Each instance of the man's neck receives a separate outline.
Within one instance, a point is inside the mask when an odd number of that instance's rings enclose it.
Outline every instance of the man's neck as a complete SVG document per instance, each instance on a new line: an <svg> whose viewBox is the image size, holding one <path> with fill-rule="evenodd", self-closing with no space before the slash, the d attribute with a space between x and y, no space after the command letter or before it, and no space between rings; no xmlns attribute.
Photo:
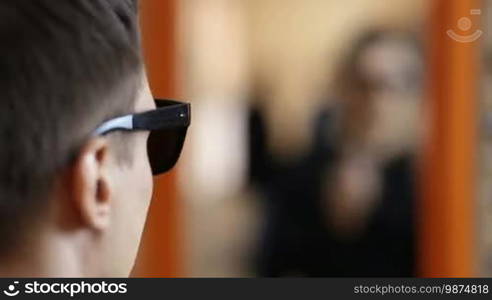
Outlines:
<svg viewBox="0 0 492 300"><path fill-rule="evenodd" d="M46 235L42 238L36 238L37 241L33 241L19 245L15 250L1 259L0 266L0 277L80 277L91 276L88 271L89 264L85 263L81 254L82 252L78 244L73 242L73 238L69 239L59 235Z"/></svg>

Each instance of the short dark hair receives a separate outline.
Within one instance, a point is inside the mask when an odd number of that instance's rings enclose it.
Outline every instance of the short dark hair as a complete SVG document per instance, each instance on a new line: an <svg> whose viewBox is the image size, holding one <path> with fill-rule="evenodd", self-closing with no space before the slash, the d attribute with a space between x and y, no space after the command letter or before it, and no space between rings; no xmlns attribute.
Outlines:
<svg viewBox="0 0 492 300"><path fill-rule="evenodd" d="M63 1L41 0L2 0L0 5L0 237L3 245L10 243L11 231L42 199L46 199L52 188L57 174L70 163L91 133L103 120L129 112L133 109L142 67L138 29L137 5L136 0L75 0Z"/></svg>

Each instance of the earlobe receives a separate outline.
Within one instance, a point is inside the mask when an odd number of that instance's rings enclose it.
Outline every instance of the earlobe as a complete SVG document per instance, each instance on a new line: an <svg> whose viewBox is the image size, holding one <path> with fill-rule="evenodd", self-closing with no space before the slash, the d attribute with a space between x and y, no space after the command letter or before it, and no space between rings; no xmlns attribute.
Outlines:
<svg viewBox="0 0 492 300"><path fill-rule="evenodd" d="M108 142L103 138L95 138L86 143L81 150L73 168L73 192L72 194L76 210L79 212L82 224L95 230L103 230L108 227L110 221L111 203L111 192L108 171Z"/></svg>

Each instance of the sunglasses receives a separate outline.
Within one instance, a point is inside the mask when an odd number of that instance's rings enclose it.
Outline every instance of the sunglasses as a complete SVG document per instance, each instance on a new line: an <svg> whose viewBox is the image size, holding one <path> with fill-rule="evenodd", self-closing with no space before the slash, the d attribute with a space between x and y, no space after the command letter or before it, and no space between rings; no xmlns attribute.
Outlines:
<svg viewBox="0 0 492 300"><path fill-rule="evenodd" d="M126 115L109 120L100 125L94 132L94 136L102 136L114 131L150 131L147 143L147 152L153 175L160 175L170 170L176 163L180 155L186 135L187 129L191 121L191 117L190 104L171 100L155 99L156 109L144 112Z"/></svg>

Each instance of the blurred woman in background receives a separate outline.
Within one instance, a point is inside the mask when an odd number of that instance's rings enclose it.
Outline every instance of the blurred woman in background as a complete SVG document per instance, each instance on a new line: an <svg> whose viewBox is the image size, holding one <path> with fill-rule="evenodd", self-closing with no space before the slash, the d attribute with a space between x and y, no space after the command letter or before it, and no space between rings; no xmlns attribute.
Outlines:
<svg viewBox="0 0 492 300"><path fill-rule="evenodd" d="M265 226L261 237L256 264L258 276L414 276L414 175L413 160L418 137L417 119L420 100L420 85L422 73L422 61L416 41L408 34L389 31L372 31L364 34L354 45L340 69L335 90L328 94L340 100L336 104L321 108L312 123L312 144L304 154L290 159L280 158L267 149L268 132L260 108L253 109L250 118L250 175L265 200Z"/></svg>
<svg viewBox="0 0 492 300"><path fill-rule="evenodd" d="M423 62L417 41L408 33L388 31L373 31L367 33L357 42L339 71L337 96L341 101L339 143L337 148L338 160L326 194L326 209L330 227L333 234L332 251L334 267L338 276L415 276L414 236L415 172L414 160L420 134L419 119Z"/></svg>

